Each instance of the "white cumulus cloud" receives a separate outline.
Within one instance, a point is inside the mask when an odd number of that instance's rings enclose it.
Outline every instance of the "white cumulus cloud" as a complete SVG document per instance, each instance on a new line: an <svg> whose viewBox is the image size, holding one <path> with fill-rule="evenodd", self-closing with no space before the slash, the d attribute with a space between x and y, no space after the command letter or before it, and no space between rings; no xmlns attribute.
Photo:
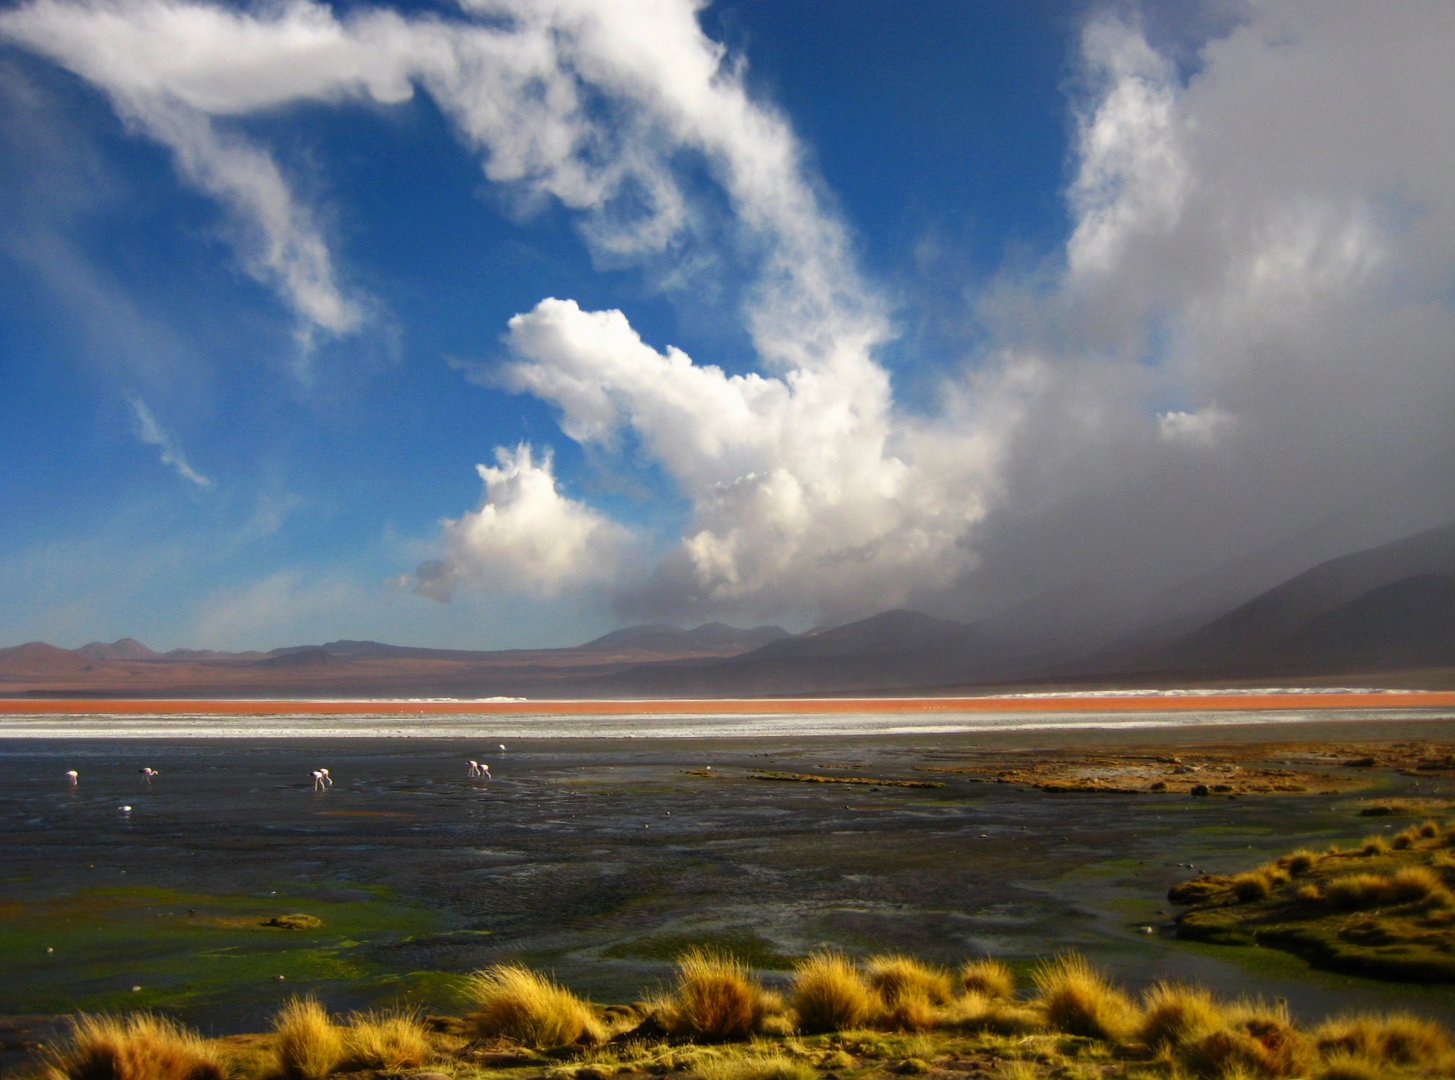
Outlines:
<svg viewBox="0 0 1455 1080"><path fill-rule="evenodd" d="M537 463L530 445L522 444L512 449L496 449L497 466L477 465L477 470L487 489L481 507L444 525L448 557L424 564L408 581L418 592L445 601L462 582L501 591L548 596L609 581L619 568L631 537L628 531L560 492L549 452Z"/></svg>

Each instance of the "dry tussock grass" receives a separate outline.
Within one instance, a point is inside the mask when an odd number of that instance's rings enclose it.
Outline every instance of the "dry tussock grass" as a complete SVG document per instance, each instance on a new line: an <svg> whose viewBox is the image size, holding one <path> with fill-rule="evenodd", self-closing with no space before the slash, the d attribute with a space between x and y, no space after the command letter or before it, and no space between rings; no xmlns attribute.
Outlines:
<svg viewBox="0 0 1455 1080"><path fill-rule="evenodd" d="M1080 954L1064 953L1038 967L1034 974L1034 981L1040 993L1040 1003L1050 1026L1065 1033L1086 1036L1120 1044L1132 1037L1139 1019L1138 1010L1132 1000L1114 986Z"/></svg>
<svg viewBox="0 0 1455 1080"><path fill-rule="evenodd" d="M980 993L991 999L1009 1000L1015 996L1015 977L1010 967L1002 961L987 956L968 961L961 966L959 973L962 988L966 991Z"/></svg>
<svg viewBox="0 0 1455 1080"><path fill-rule="evenodd" d="M1197 1076L1224 1077L1240 1073L1249 1077L1278 1078L1306 1075L1316 1059L1311 1042L1293 1026L1284 1007L1246 1001L1229 1007L1223 1026L1181 1047L1179 1057Z"/></svg>
<svg viewBox="0 0 1455 1080"><path fill-rule="evenodd" d="M1450 1066L1455 1047L1448 1032L1436 1022L1406 1013L1379 1015L1363 1013L1329 1019L1314 1030L1312 1036L1321 1053L1329 1055L1341 1052L1370 1061L1403 1065L1423 1064L1433 1066L1442 1062Z"/></svg>
<svg viewBox="0 0 1455 1080"><path fill-rule="evenodd" d="M465 1019L468 1028L479 1038L504 1037L538 1050L577 1043L593 1044L602 1041L606 1033L590 1005L547 977L518 964L500 964L475 973L468 979L466 991L476 1008Z"/></svg>
<svg viewBox="0 0 1455 1080"><path fill-rule="evenodd" d="M1150 1048L1165 1046L1178 1048L1218 1028L1224 1021L1224 1011L1209 991L1188 985L1159 982L1146 991L1142 1000L1142 1012L1138 1028L1138 1038Z"/></svg>
<svg viewBox="0 0 1455 1080"><path fill-rule="evenodd" d="M124 1017L81 1015L73 1018L66 1042L48 1049L42 1074L49 1080L222 1080L224 1073L217 1052L197 1034L165 1018L149 1013L136 1013Z"/></svg>
<svg viewBox="0 0 1455 1080"><path fill-rule="evenodd" d="M723 952L709 949L692 949L677 960L677 982L671 994L659 1004L657 1019L670 1033L714 1041L744 1038L758 1031L766 1017L783 1010L781 998L767 993L744 964Z"/></svg>
<svg viewBox="0 0 1455 1080"><path fill-rule="evenodd" d="M856 965L838 952L823 951L812 954L795 965L790 999L799 1021L800 1028L807 1032L845 1031L860 1027L874 1017L878 1010L878 1001L872 989Z"/></svg>
<svg viewBox="0 0 1455 1080"><path fill-rule="evenodd" d="M955 982L950 972L922 962L905 954L882 954L869 957L864 964L864 970L870 984L879 994L887 1006L892 1004L906 996L922 998L933 1004L941 1005L951 1001L955 991Z"/></svg>
<svg viewBox="0 0 1455 1080"><path fill-rule="evenodd" d="M955 994L955 980L949 971L923 963L905 954L880 954L865 960L864 971L869 984L880 999L880 1023L894 1030L924 1031L941 1025L941 1009L951 1002Z"/></svg>
<svg viewBox="0 0 1455 1080"><path fill-rule="evenodd" d="M1419 903L1429 907L1449 908L1455 905L1455 897L1446 886L1440 872L1428 866L1417 865L1402 868L1391 874L1363 873L1345 875L1328 882L1322 890L1323 899L1334 907L1344 910L1358 910L1381 906Z"/></svg>
<svg viewBox="0 0 1455 1080"><path fill-rule="evenodd" d="M417 1014L371 1012L351 1014L346 1040L348 1061L356 1067L393 1071L420 1067L433 1057L433 1049L427 1031Z"/></svg>
<svg viewBox="0 0 1455 1080"><path fill-rule="evenodd" d="M345 1034L316 999L311 997L292 997L274 1018L275 1054L278 1073L296 1080L320 1080L338 1069L346 1057Z"/></svg>

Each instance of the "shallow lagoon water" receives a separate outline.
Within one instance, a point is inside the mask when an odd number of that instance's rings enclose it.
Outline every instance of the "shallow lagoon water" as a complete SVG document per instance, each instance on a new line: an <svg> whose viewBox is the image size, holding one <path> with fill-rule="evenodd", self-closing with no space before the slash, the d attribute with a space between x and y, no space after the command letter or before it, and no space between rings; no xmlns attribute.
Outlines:
<svg viewBox="0 0 1455 1080"><path fill-rule="evenodd" d="M688 942L724 943L768 970L826 943L859 953L902 949L946 963L989 952L1025 967L1062 949L1079 948L1131 988L1162 978L1199 979L1223 993L1284 997L1306 1018L1354 1008L1413 1007L1455 1020L1448 988L1409 988L1312 970L1278 952L1197 947L1172 939L1166 888L1190 875L1185 862L1213 872L1243 868L1298 847L1350 842L1383 826L1354 816L1353 797L1314 794L1238 800L1136 795L1057 796L918 768L1085 742L1152 745L1409 737L1451 739L1455 721L1411 713L1298 714L1006 716L525 717L333 718L5 718L0 740L0 902L6 916L0 1014L149 1004L215 1032L256 1029L288 994L313 989L335 1010L394 1000L449 1009L446 975L518 958L603 1001L633 1000L671 977L671 956ZM945 781L936 789L765 782L747 776L757 770ZM260 921L299 909L325 918L322 931L261 929ZM495 780L471 780L466 759L489 760ZM335 786L315 793L309 771L328 766ZM162 772L150 785L137 771L145 766ZM1420 782L1396 777L1391 794Z"/></svg>

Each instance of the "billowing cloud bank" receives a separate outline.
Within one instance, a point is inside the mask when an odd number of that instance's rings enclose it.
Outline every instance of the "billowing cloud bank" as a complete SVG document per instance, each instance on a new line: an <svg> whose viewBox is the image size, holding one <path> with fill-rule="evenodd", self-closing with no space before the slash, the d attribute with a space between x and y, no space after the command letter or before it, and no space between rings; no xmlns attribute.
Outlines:
<svg viewBox="0 0 1455 1080"><path fill-rule="evenodd" d="M511 359L492 381L553 404L565 436L624 466L643 458L686 506L681 535L655 538L564 491L547 451L500 449L479 508L445 524L441 550L412 577L418 591L442 600L463 587L602 594L633 614L831 619L907 604L964 616L1062 585L1088 581L1150 593L1229 557L1324 525L1314 556L1455 516L1452 343L1455 339L1455 142L1435 136L1448 123L1455 10L1440 4L1262 4L1173 62L1131 18L1094 17L1083 31L1069 237L1035 281L1000 280L963 313L989 344L954 363L932 416L899 407L880 351L895 334L890 309L855 261L846 227L825 206L788 122L748 92L738 63L702 33L691 0L469 0L451 17L361 9L347 16L302 0L241 12L180 0L34 0L0 15L0 34L98 85L137 132L170 148L179 174L232 215L240 263L293 310L303 336L361 332L371 301L339 278L329 238L266 148L237 131L234 119L302 103L399 102L422 90L438 102L493 183L579 211L583 236L601 258L686 267L731 252L752 279L743 304L760 371L741 375L637 335L626 313L549 297L509 322ZM1358 520L1358 508L1378 498L1378 527Z"/></svg>

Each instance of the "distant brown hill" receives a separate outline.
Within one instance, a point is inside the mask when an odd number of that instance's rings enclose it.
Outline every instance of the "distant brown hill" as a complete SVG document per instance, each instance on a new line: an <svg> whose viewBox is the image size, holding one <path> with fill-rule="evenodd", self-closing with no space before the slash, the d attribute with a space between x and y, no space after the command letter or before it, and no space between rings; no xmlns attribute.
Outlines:
<svg viewBox="0 0 1455 1080"><path fill-rule="evenodd" d="M1045 596L1026 615L1038 622L1037 633L1022 634L1007 615L968 624L903 609L795 636L777 627L734 628L717 622L691 629L660 625L625 628L578 646L554 649L481 651L413 647L350 639L246 654L177 649L163 656L132 638L70 650L35 642L0 651L0 693L226 697L305 696L745 697L945 690L1002 682L1191 683L1324 677L1343 670L1378 680L1416 671L1432 687L1455 683L1455 524L1322 562L1173 639L1115 652L1078 613L1075 590ZM1066 622L1082 629L1048 647L1044 629L1056 601L1067 604Z"/></svg>
<svg viewBox="0 0 1455 1080"><path fill-rule="evenodd" d="M161 659L162 655L133 638L121 638L109 644L98 642L92 642L74 651L90 660L150 660Z"/></svg>
<svg viewBox="0 0 1455 1080"><path fill-rule="evenodd" d="M41 642L30 642L18 646L0 650L0 676L16 675L21 676L45 676L84 671L90 666L89 658L77 652L63 649Z"/></svg>
<svg viewBox="0 0 1455 1080"><path fill-rule="evenodd" d="M689 630L666 626L627 628L578 646L556 649L483 651L411 647L362 640L341 640L319 645L281 647L266 653L181 649L162 654L129 637L111 644L94 642L75 651L37 642L0 651L0 694L63 694L179 697L192 696L252 697L276 695L411 696L568 695L593 692L588 681L633 665L730 657L788 636L780 627L736 628L715 622Z"/></svg>

